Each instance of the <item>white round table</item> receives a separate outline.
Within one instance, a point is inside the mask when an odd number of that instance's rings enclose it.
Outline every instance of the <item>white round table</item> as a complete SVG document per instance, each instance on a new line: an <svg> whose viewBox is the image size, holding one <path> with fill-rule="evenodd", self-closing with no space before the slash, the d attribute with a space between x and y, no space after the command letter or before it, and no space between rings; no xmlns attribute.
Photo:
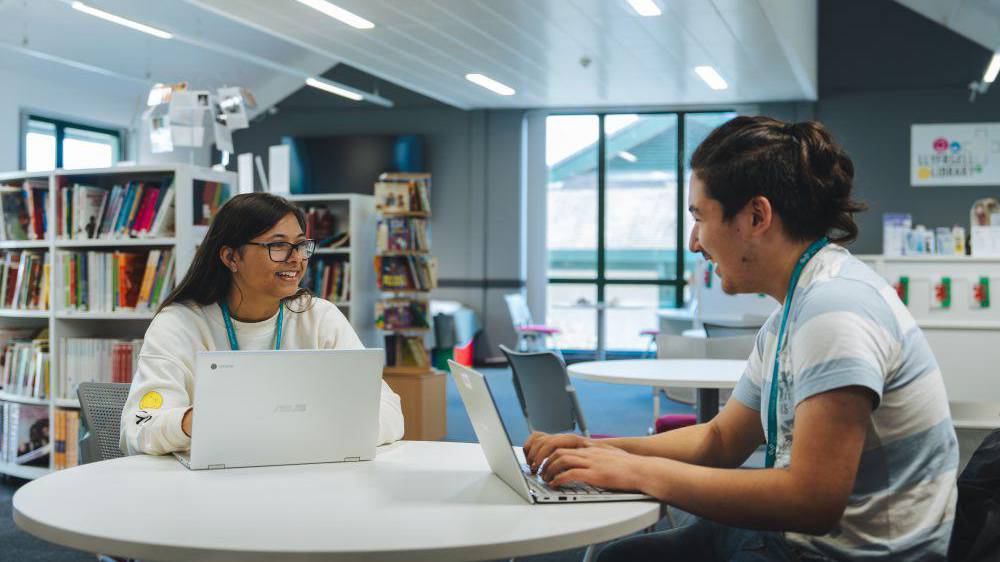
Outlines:
<svg viewBox="0 0 1000 562"><path fill-rule="evenodd" d="M730 389L735 387L746 368L747 360L697 359L642 359L638 360L619 360L584 362L569 365L567 369L570 375L582 379L608 383L650 386L659 388L666 387L696 388L698 396L697 413L699 423L707 421L716 415L719 405L719 389Z"/></svg>
<svg viewBox="0 0 1000 562"><path fill-rule="evenodd" d="M171 456L135 456L90 464L50 474L23 486L13 497L13 517L18 527L48 541L83 550L146 560L199 560L228 561L279 560L452 561L506 558L569 549L620 537L654 524L661 514L657 502L613 502L586 504L530 505L492 473L478 444L431 442L402 442L380 448L376 459L369 462L303 465L190 472Z"/></svg>

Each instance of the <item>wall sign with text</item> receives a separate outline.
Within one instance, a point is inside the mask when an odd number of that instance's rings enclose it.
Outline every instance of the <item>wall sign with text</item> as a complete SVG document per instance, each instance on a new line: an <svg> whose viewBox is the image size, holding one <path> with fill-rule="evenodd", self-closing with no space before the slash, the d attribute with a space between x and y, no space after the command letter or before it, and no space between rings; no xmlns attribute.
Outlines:
<svg viewBox="0 0 1000 562"><path fill-rule="evenodd" d="M911 164L910 173L912 186L967 186L1000 185L1000 123L973 123L969 124L915 124L911 126Z"/></svg>

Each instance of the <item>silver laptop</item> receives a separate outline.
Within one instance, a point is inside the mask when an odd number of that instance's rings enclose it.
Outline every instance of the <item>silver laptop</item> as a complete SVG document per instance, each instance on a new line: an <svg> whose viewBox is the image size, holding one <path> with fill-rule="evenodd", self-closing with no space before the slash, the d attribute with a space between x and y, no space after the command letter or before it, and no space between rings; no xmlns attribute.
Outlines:
<svg viewBox="0 0 1000 562"><path fill-rule="evenodd" d="M611 491L576 482L559 488L550 487L540 476L531 474L529 467L520 461L503 423L488 384L484 376L476 371L449 360L451 372L484 453L493 472L511 488L531 503L656 500L652 497L641 493Z"/></svg>
<svg viewBox="0 0 1000 562"><path fill-rule="evenodd" d="M189 469L207 469L370 460L374 457L378 432L381 379L384 357L383 349L356 350L219 351L198 353L195 362L196 373L191 450L175 455Z"/></svg>

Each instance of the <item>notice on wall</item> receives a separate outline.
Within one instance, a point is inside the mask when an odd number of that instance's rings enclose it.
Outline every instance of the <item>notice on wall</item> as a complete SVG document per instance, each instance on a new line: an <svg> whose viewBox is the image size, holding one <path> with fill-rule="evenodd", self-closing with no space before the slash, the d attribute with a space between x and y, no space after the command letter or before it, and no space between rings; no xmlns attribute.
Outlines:
<svg viewBox="0 0 1000 562"><path fill-rule="evenodd" d="M915 124L911 126L911 185L915 187L924 186L967 186L1000 185L1000 123L968 123L964 124Z"/></svg>

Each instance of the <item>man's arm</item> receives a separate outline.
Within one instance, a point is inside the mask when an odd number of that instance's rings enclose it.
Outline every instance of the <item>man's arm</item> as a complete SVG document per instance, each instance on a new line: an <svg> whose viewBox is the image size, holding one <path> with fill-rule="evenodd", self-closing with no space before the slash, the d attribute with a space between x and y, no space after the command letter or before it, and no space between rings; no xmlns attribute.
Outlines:
<svg viewBox="0 0 1000 562"><path fill-rule="evenodd" d="M718 416L709 422L674 430L653 436L592 440L573 435L550 435L539 433L532 434L524 445L526 460L535 471L556 449L593 446L612 446L637 455L662 457L696 465L726 468L739 467L764 440L759 413L736 400L729 400Z"/></svg>
<svg viewBox="0 0 1000 562"><path fill-rule="evenodd" d="M556 486L572 481L582 481L598 486L622 489L638 489L676 507L723 524L743 528L823 534L829 531L842 516L854 483L873 407L873 392L868 389L852 385L819 394L802 401L796 409L790 467L781 469L747 470L710 468L663 458L637 456L606 448L561 449L552 454L543 474Z"/></svg>
<svg viewBox="0 0 1000 562"><path fill-rule="evenodd" d="M678 429L648 437L608 439L603 441L633 454L662 457L696 465L724 468L734 468L741 465L765 439L760 420L760 413L735 400L729 400L717 416L709 422Z"/></svg>

